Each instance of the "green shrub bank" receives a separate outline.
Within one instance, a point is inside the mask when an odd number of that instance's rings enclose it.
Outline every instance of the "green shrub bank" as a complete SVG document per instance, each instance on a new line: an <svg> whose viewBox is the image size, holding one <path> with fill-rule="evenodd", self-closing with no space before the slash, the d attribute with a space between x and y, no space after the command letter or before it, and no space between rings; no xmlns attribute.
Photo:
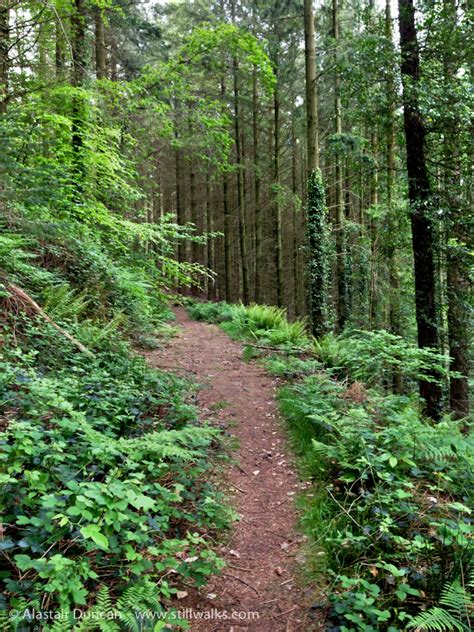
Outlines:
<svg viewBox="0 0 474 632"><path fill-rule="evenodd" d="M167 306L163 288L179 274L185 283L188 270L159 268L139 250L123 255L119 245L128 237L100 232L74 220L44 222L19 212L11 217L0 237L0 446L0 502L2 507L0 629L9 630L97 630L158 630L177 618L165 601L184 587L202 584L223 566L211 549L209 536L228 525L233 516L210 483L211 453L219 443L218 431L199 421L189 396L195 388L191 383L151 368L130 348L130 341L159 344L154 332L166 330ZM66 337L16 291L25 292L71 339ZM164 239L171 227L166 222L153 230ZM54 613L58 620L33 619L40 612ZM153 611L163 619L141 618ZM7 617L12 609L19 613L18 617ZM78 620L77 609L86 614Z"/></svg>
<svg viewBox="0 0 474 632"><path fill-rule="evenodd" d="M469 594L472 563L471 495L473 487L473 445L464 425L447 418L435 425L420 416L418 398L413 389L416 378L434 366L444 371L444 358L419 350L387 332L352 332L340 337L329 335L315 342L302 334L297 340L298 356L291 352L292 339L283 335L288 326L282 313L273 308L196 304L190 306L191 316L222 323L224 328L242 339L257 338L259 347L270 346L263 359L270 372L290 380L279 393L280 404L304 477L313 483L301 498L303 528L311 540L310 559L312 575L327 582L327 603L315 604L325 610L328 630L340 631L469 630L472 602ZM403 396L388 392L395 371L402 371L405 384ZM280 340L280 353L273 355L270 340ZM255 314L276 315L264 324Z"/></svg>

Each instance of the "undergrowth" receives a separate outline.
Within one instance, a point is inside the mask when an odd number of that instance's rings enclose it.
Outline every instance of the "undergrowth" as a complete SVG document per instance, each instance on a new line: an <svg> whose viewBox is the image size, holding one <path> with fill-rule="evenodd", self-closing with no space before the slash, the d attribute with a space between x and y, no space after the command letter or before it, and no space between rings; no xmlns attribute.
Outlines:
<svg viewBox="0 0 474 632"><path fill-rule="evenodd" d="M209 575L219 571L223 564L213 551L212 536L229 525L234 516L210 481L211 453L220 443L219 431L199 421L191 396L195 387L183 379L149 368L130 343L154 347L171 333L165 290L177 278L185 284L190 270L164 267L145 260L139 247L124 255L120 245L129 237L99 232L71 219L45 222L20 213L11 215L0 238L0 462L0 500L2 515L0 546L0 630L161 630L167 625L188 627L169 605L178 591L205 583ZM152 229L166 234L167 226Z"/></svg>
<svg viewBox="0 0 474 632"><path fill-rule="evenodd" d="M436 425L420 416L416 380L434 368L441 378L446 375L445 357L422 350L387 332L349 332L340 337L329 335L316 341L302 331L296 338L284 337L288 326L283 312L272 307L192 304L190 313L207 321L208 315L236 337L255 342L251 356L260 351L268 371L289 381L279 392L280 405L304 479L312 483L299 500L302 526L310 541L308 562L313 579L326 583L327 603L315 604L326 612L326 629L333 632L424 630L471 630L472 603L469 580L472 564L472 540L471 495L473 487L473 446L465 424L446 417ZM274 352L268 332L278 332L278 354ZM402 385L399 395L392 392L395 376Z"/></svg>

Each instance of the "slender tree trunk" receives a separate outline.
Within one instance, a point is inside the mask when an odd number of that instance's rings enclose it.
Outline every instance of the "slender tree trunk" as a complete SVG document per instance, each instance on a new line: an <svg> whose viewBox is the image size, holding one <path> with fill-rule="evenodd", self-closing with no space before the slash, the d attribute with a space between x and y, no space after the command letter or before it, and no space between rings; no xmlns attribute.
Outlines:
<svg viewBox="0 0 474 632"><path fill-rule="evenodd" d="M307 159L308 160L306 229L308 253L308 261L307 265L309 292L308 302L312 331L316 337L326 332L326 310L325 306L326 284L326 237L325 233L326 215L324 188L319 167L318 124L317 95L317 80L314 19L312 0L304 0L305 56L306 87Z"/></svg>
<svg viewBox="0 0 474 632"><path fill-rule="evenodd" d="M293 288L293 316L297 316L299 300L299 287L298 252L298 204L297 206L298 192L297 165L297 142L294 115L292 111L291 118L291 144L292 148L291 157L291 178L293 198L292 227L292 266ZM292 103L295 100L293 94Z"/></svg>
<svg viewBox="0 0 474 632"><path fill-rule="evenodd" d="M420 75L420 66L413 0L399 0L400 43L402 55L401 68L403 87L404 121L407 162L408 183L414 262L416 318L418 330L418 343L420 348L438 348L436 288L434 253L435 244L431 217L432 207L432 192L425 157L425 139L426 131L418 101L417 92ZM420 394L425 402L425 414L434 419L439 419L441 414L441 388L437 383L420 380Z"/></svg>
<svg viewBox="0 0 474 632"><path fill-rule="evenodd" d="M369 329L376 329L378 325L378 318L380 310L378 287L378 268L377 264L378 256L378 240L379 228L376 218L372 217L370 221L371 257L370 268L370 281L369 304ZM371 135L371 146L375 164L370 185L370 207L373 208L378 205L378 180L377 157L378 139L375 130Z"/></svg>
<svg viewBox="0 0 474 632"><path fill-rule="evenodd" d="M64 36L63 27L60 20L57 15L55 18L55 67L56 79L61 82L64 78L64 69L65 65L64 52Z"/></svg>
<svg viewBox="0 0 474 632"><path fill-rule="evenodd" d="M337 287L337 323L339 332L343 330L347 319L347 296L345 256L345 227L343 183L343 172L341 156L338 150L335 157L335 221L336 243L336 265ZM334 55L336 64L334 80L334 91L335 99L334 108L335 116L334 120L335 126L335 132L338 136L342 134L342 120L339 71L337 67L338 60L339 22L338 0L332 0L332 33L335 43L335 51Z"/></svg>
<svg viewBox="0 0 474 632"><path fill-rule="evenodd" d="M0 114L5 114L7 110L8 96L8 86L9 80L8 76L9 68L9 61L8 57L10 36L9 17L10 0L3 0L0 4Z"/></svg>
<svg viewBox="0 0 474 632"><path fill-rule="evenodd" d="M252 122L253 144L253 154L254 194L254 214L255 224L254 228L255 246L255 299L257 303L262 302L262 276L261 272L262 260L262 247L263 243L262 224L261 195L261 185L259 136L258 117L259 112L258 105L258 87L256 70L254 69L252 83Z"/></svg>
<svg viewBox="0 0 474 632"><path fill-rule="evenodd" d="M462 189L462 179L459 167L460 160L458 139L460 130L457 125L452 129L445 130L444 139L444 161L445 165L444 182L444 194L449 210L447 236L452 238L453 244L448 243L446 248L447 280L447 294L448 310L447 314L449 353L451 358L451 370L460 374L460 377L450 377L449 388L450 410L454 417L459 419L469 416L470 337L468 296L469 292L469 268L468 257L462 244L469 244L468 223L467 218L469 202L463 202L463 196L459 194ZM455 0L444 0L443 5L444 18L450 31L455 31L457 24L457 4ZM456 71L455 51L447 44L444 53L444 73L447 82L452 81Z"/></svg>
<svg viewBox="0 0 474 632"><path fill-rule="evenodd" d="M312 0L304 0L305 49L305 75L306 109L307 147L307 175L308 179L312 172L319 170L319 145L317 79L316 58L314 15L313 11Z"/></svg>
<svg viewBox="0 0 474 632"><path fill-rule="evenodd" d="M273 177L277 190L275 195L274 210L274 236L276 283L276 304L280 307L284 305L283 268L282 235L282 224L281 205L279 200L280 168L280 103L278 85L277 83L274 90L273 112L274 118L274 136Z"/></svg>
<svg viewBox="0 0 474 632"><path fill-rule="evenodd" d="M72 44L72 73L71 77L72 85L76 88L80 88L84 85L86 74L86 25L85 4L84 0L74 0L74 7L71 18ZM84 187L86 173L86 169L83 154L84 141L83 137L84 133L84 103L83 98L78 94L73 95L72 110L72 145L74 178L76 182L76 190L80 192Z"/></svg>
<svg viewBox="0 0 474 632"><path fill-rule="evenodd" d="M181 226L185 225L186 221L183 203L182 186L182 179L181 150L177 145L174 150L175 183L176 199L176 218L177 224ZM185 244L183 240L178 241L178 261L182 264L186 258L186 253ZM179 137L177 129L175 129L175 140L178 141Z"/></svg>
<svg viewBox="0 0 474 632"><path fill-rule="evenodd" d="M396 224L394 220L394 208L393 204L396 169L396 148L395 125L396 97L395 68L390 68L388 73L387 94L387 109L386 116L387 120L386 145L386 194L388 214L388 229L390 242L388 254L389 300L389 327L391 332L396 335L401 335L401 329L399 299L400 286L395 244L396 234ZM386 0L385 11L385 36L392 49L393 46L393 36L391 6L391 0ZM403 375L401 370L394 369L392 380L393 392L399 394L403 393Z"/></svg>
<svg viewBox="0 0 474 632"><path fill-rule="evenodd" d="M223 209L224 221L224 263L225 261L224 272L225 279L224 288L225 300L229 302L232 300L232 295L231 291L232 285L232 249L231 231L232 227L231 222L231 218L229 194L229 174L224 169L222 176ZM222 102L225 102L226 96L226 91L225 78L222 76L220 89Z"/></svg>
<svg viewBox="0 0 474 632"><path fill-rule="evenodd" d="M104 22L100 8L97 7L94 12L95 28L95 49L96 71L96 77L100 80L106 78L106 57L105 34L105 27Z"/></svg>
<svg viewBox="0 0 474 632"><path fill-rule="evenodd" d="M213 213L211 195L211 181L209 167L206 172L205 188L206 196L206 231L210 234L214 231ZM206 266L215 273L215 242L214 238L208 238L206 244ZM207 300L214 300L216 287L214 279L208 277L207 284Z"/></svg>

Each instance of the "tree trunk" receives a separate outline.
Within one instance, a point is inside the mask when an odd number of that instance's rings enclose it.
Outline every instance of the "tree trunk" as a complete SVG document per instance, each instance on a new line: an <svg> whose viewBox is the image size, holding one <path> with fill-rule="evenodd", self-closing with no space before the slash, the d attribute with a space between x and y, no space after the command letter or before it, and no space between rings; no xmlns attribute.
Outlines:
<svg viewBox="0 0 474 632"><path fill-rule="evenodd" d="M420 348L438 348L436 287L434 253L434 241L432 221L430 215L432 211L432 192L425 159L425 142L426 128L420 112L417 94L420 72L420 65L413 0L399 0L399 17L400 41L402 57L401 68L403 88L404 122L407 162L408 185L414 261L416 318L418 331L418 343ZM439 419L441 414L441 388L437 383L420 380L420 394L424 401L426 414L433 419Z"/></svg>
<svg viewBox="0 0 474 632"><path fill-rule="evenodd" d="M295 318L298 312L299 296L299 282L300 282L298 266L298 203L297 205L298 193L297 166L297 141L294 116L293 111L291 114L291 145L292 149L291 156L291 178L293 198L292 227L292 263L293 293L292 295L293 301L292 311ZM292 99L292 104L296 100L293 94Z"/></svg>
<svg viewBox="0 0 474 632"><path fill-rule="evenodd" d="M312 0L304 0L305 49L305 65L306 117L307 139L307 175L308 179L313 171L319 170L319 155L318 110L316 56L314 19Z"/></svg>
<svg viewBox="0 0 474 632"><path fill-rule="evenodd" d="M56 79L61 82L64 78L64 68L65 64L64 55L64 34L62 25L59 17L55 15L55 67Z"/></svg>
<svg viewBox="0 0 474 632"><path fill-rule="evenodd" d="M234 124L236 155L237 169L237 198L239 239L240 257L240 267L242 283L242 299L245 305L250 303L247 244L246 217L243 169L245 168L244 161L242 140L241 117L241 107L239 89L239 69L237 60L234 57L233 64L234 113Z"/></svg>
<svg viewBox="0 0 474 632"><path fill-rule="evenodd" d="M106 57L105 34L105 27L104 22L100 8L97 7L94 12L95 26L95 49L96 71L96 76L98 80L105 79L106 77Z"/></svg>
<svg viewBox="0 0 474 632"><path fill-rule="evenodd" d="M307 237L308 257L307 267L309 291L308 305L312 331L316 337L326 332L326 311L325 306L326 284L326 238L325 234L326 214L323 183L319 166L317 87L314 17L312 5L312 0L304 0L305 53L306 93L307 151L308 159L306 233Z"/></svg>
<svg viewBox="0 0 474 632"><path fill-rule="evenodd" d="M175 166L175 179L176 201L176 220L178 225L183 226L186 222L182 196L182 175L181 154L180 149L177 145L174 150ZM182 264L186 258L186 249L184 240L180 240L178 243L178 261ZM177 128L175 131L175 139L177 142L179 138Z"/></svg>
<svg viewBox="0 0 474 632"><path fill-rule="evenodd" d="M5 114L7 110L8 96L8 80L9 62L8 58L10 29L9 26L9 8L10 0L2 0L0 8L0 114Z"/></svg>
<svg viewBox="0 0 474 632"><path fill-rule="evenodd" d="M274 133L273 179L277 189L275 193L274 210L274 220L273 224L274 228L274 256L276 276L276 304L279 308L284 305L283 268L282 235L282 226L281 205L279 200L280 166L280 105L278 85L276 85L274 91L273 113Z"/></svg>
<svg viewBox="0 0 474 632"><path fill-rule="evenodd" d="M254 219L255 223L254 227L255 249L255 301L258 303L262 302L262 276L261 272L262 260L262 245L263 241L262 226L261 193L261 177L260 168L258 116L258 92L257 75L256 70L253 71L252 92L252 122L253 144L253 154L254 194Z"/></svg>
<svg viewBox="0 0 474 632"><path fill-rule="evenodd" d="M335 157L335 221L336 243L336 265L337 287L337 301L336 305L337 317L337 326L339 331L343 331L347 318L347 297L345 256L345 228L344 205L342 159L338 150ZM339 71L337 67L338 59L339 25L338 0L333 0L332 5L332 33L335 43L335 61L336 65L334 79L334 91L335 133L340 136L342 133L342 122L340 88Z"/></svg>
<svg viewBox="0 0 474 632"><path fill-rule="evenodd" d="M460 128L455 124L454 129L448 128L444 134L444 194L449 212L447 220L447 237L453 239L451 244L448 238L446 262L447 266L447 297L448 307L447 316L449 351L451 359L451 370L460 374L460 377L450 377L449 388L450 411L456 419L461 419L469 416L470 333L469 320L469 265L466 245L469 244L468 225L466 218L469 213L469 201L465 201L460 193L462 189L462 177L459 166L460 162L459 142ZM447 43L444 53L444 70L446 82L452 81L457 69L455 50ZM455 0L443 0L443 14L450 33L457 28L457 4Z"/></svg>
<svg viewBox="0 0 474 632"><path fill-rule="evenodd" d="M74 7L71 18L72 44L72 73L71 77L72 85L76 88L80 88L84 85L86 73L86 30L85 7L84 0L74 0ZM84 102L80 94L74 94L72 104L72 140L73 166L74 176L76 184L76 189L79 193L83 190L86 173L86 170L83 153L84 115Z"/></svg>
<svg viewBox="0 0 474 632"><path fill-rule="evenodd" d="M210 235L214 230L213 211L211 197L211 183L209 167L206 172L205 188L206 196L206 230ZM215 273L215 242L214 238L208 238L206 244L206 266ZM215 279L211 278L208 278L207 283L207 300L214 300L216 287Z"/></svg>

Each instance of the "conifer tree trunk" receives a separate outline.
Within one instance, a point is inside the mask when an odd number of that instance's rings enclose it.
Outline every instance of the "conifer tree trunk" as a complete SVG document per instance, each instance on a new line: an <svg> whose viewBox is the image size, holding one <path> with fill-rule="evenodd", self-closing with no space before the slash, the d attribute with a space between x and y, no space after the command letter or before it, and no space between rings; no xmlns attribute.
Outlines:
<svg viewBox="0 0 474 632"><path fill-rule="evenodd" d="M252 80L252 124L253 146L253 161L254 165L253 169L254 179L254 227L255 249L255 301L258 303L262 302L262 244L263 240L262 229L261 188L260 159L259 133L258 118L259 113L258 104L258 94L257 73L254 68Z"/></svg>
<svg viewBox="0 0 474 632"><path fill-rule="evenodd" d="M177 145L174 149L174 160L176 203L176 220L178 225L184 225L186 222L183 203L182 186L182 175L181 154L180 149ZM185 244L183 240L178 241L178 261L182 264L186 258L186 253ZM175 140L178 141L179 137L177 128L175 131ZM177 125L176 121L174 125Z"/></svg>
<svg viewBox="0 0 474 632"><path fill-rule="evenodd" d="M293 313L296 318L298 309L299 299L299 282L300 284L298 265L298 210L296 202L298 194L297 167L297 140L295 126L294 114L292 111L291 118L291 144L292 148L291 157L291 181L292 191L294 198L292 217L292 255L293 299ZM292 103L295 100L293 94Z"/></svg>
<svg viewBox="0 0 474 632"><path fill-rule="evenodd" d="M8 96L8 80L9 62L8 57L10 33L9 22L9 8L10 0L3 0L0 4L0 114L5 114L7 110Z"/></svg>
<svg viewBox="0 0 474 632"><path fill-rule="evenodd" d="M401 335L400 311L399 302L399 274L396 258L395 237L396 225L394 219L395 210L393 205L394 195L394 187L396 171L396 147L395 126L396 90L394 74L395 69L390 68L388 73L387 82L386 141L386 193L388 216L388 229L390 242L388 250L389 304L389 323L390 331L396 335ZM385 36L391 47L393 46L393 34L392 23L391 0L386 0L385 9ZM399 394L403 393L403 372L397 368L393 371L392 382L393 392Z"/></svg>
<svg viewBox="0 0 474 632"><path fill-rule="evenodd" d="M317 100L317 80L316 57L314 15L313 11L312 0L304 0L305 54L305 83L306 105L307 152L307 173L308 179L312 172L319 170L319 140Z"/></svg>
<svg viewBox="0 0 474 632"><path fill-rule="evenodd" d="M55 16L55 67L56 79L60 81L64 78L64 68L65 64L64 55L64 34L62 25L58 16Z"/></svg>
<svg viewBox="0 0 474 632"><path fill-rule="evenodd" d="M274 256L276 276L276 304L280 307L284 305L283 265L282 236L282 224L281 205L279 199L279 191L277 190L275 195L274 208L273 230L274 246ZM275 185L278 187L280 180L280 97L277 83L274 89L273 110L274 136L273 141L274 145L273 148L274 152L273 159L273 177Z"/></svg>
<svg viewBox="0 0 474 632"><path fill-rule="evenodd" d="M335 157L335 221L336 243L336 265L337 287L337 324L339 332L343 330L347 319L347 297L345 255L345 227L343 183L343 175L342 162L339 149ZM336 66L334 78L334 91L335 99L334 108L335 116L334 120L335 124L335 132L338 136L342 134L342 121L339 72ZM335 57L337 65L338 54L337 50L339 39L339 21L338 0L332 0L332 33L335 43Z"/></svg>
<svg viewBox="0 0 474 632"><path fill-rule="evenodd" d="M326 332L325 288L326 273L326 238L325 234L326 214L323 184L319 164L317 89L317 80L314 19L312 0L304 0L305 56L306 84L306 110L308 169L307 186L307 207L306 226L308 253L308 273L309 297L308 302L309 312L313 335L318 336Z"/></svg>
<svg viewBox="0 0 474 632"><path fill-rule="evenodd" d="M95 28L95 49L96 71L96 77L100 80L106 78L106 57L105 34L105 27L104 22L100 8L96 7L94 12Z"/></svg>
<svg viewBox="0 0 474 632"><path fill-rule="evenodd" d="M240 257L240 269L242 284L242 299L245 305L250 302L249 287L249 280L247 242L246 217L244 183L243 171L244 167L242 135L241 108L239 72L239 66L237 58L233 57L233 64L234 119L235 144L236 150L237 174L237 196L238 218L238 226ZM235 8L235 0L231 1L231 15L232 21L234 24L236 19Z"/></svg>
<svg viewBox="0 0 474 632"><path fill-rule="evenodd" d="M75 88L79 88L83 87L86 75L86 25L85 4L85 0L74 0L74 7L71 18L72 42L72 71L71 78L72 84ZM85 165L83 157L83 133L84 103L80 95L74 95L72 106L72 149L74 165L73 164L74 175L76 182L76 190L80 192L83 188L86 174Z"/></svg>
<svg viewBox="0 0 474 632"><path fill-rule="evenodd" d="M469 211L466 204L459 193L462 187L459 165L459 128L456 124L455 129L448 129L444 135L444 194L449 207L448 226L448 235L453 241L447 245L447 290L448 310L447 314L449 351L452 371L460 374L460 377L450 377L449 390L450 410L454 417L460 419L469 416L470 335L469 316L469 264L465 250L469 240L467 215ZM448 44L443 55L445 77L447 81L451 80L457 69L454 56L456 52ZM450 29L454 30L457 25L457 4L455 0L443 0L444 18Z"/></svg>
<svg viewBox="0 0 474 632"><path fill-rule="evenodd" d="M434 253L435 244L432 221L430 215L432 211L432 192L425 157L425 142L426 130L419 106L417 92L420 75L420 65L413 0L399 0L399 16L400 42L402 55L401 68L403 88L404 121L406 148L409 198L414 260L416 319L418 331L418 343L420 348L438 348L436 288ZM441 387L432 381L420 380L420 395L424 399L426 415L434 419L439 419L441 412Z"/></svg>

